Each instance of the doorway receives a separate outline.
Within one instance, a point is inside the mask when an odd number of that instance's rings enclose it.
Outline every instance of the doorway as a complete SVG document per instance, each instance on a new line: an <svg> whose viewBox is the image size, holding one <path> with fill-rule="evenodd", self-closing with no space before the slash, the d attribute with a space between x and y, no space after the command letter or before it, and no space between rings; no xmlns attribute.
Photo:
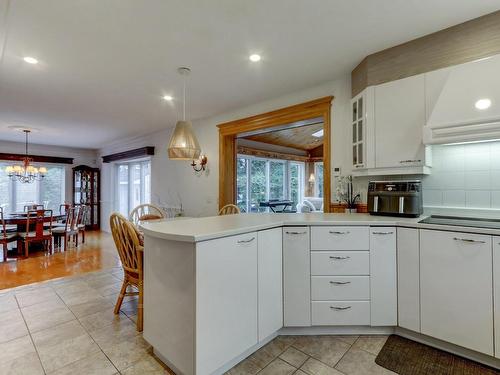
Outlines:
<svg viewBox="0 0 500 375"><path fill-rule="evenodd" d="M291 201L287 206L279 208L273 207L271 211L280 210L293 212L304 196L314 196L322 200L323 212L330 212L331 194L330 182L331 128L331 104L333 96L323 98L250 117L218 125L219 129L219 207L229 204L237 204L247 212L257 212L270 209L269 201L273 206L276 200ZM244 171L246 178L252 178L252 165L253 163L261 185L253 194L246 186L246 192L238 189L238 174L242 180ZM250 147L249 142L266 143L281 147L303 151L303 155L287 152L280 152L275 148L266 150L261 147ZM275 183L270 183L271 175L274 176Z"/></svg>

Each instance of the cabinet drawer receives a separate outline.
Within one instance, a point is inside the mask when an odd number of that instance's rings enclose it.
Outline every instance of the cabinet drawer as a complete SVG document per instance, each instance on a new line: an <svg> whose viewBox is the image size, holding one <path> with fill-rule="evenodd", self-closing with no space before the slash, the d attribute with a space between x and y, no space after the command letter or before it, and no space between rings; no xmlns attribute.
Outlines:
<svg viewBox="0 0 500 375"><path fill-rule="evenodd" d="M333 251L331 252L311 252L311 269L312 275L319 276L331 276L354 275L369 275L369 251Z"/></svg>
<svg viewBox="0 0 500 375"><path fill-rule="evenodd" d="M312 325L370 325L370 305L369 301L319 301L317 302L312 302Z"/></svg>
<svg viewBox="0 0 500 375"><path fill-rule="evenodd" d="M311 228L311 250L369 250L369 227L361 227L351 226L347 227L335 226L317 226Z"/></svg>
<svg viewBox="0 0 500 375"><path fill-rule="evenodd" d="M369 276L313 276L311 281L312 295L312 300L370 300L370 293Z"/></svg>

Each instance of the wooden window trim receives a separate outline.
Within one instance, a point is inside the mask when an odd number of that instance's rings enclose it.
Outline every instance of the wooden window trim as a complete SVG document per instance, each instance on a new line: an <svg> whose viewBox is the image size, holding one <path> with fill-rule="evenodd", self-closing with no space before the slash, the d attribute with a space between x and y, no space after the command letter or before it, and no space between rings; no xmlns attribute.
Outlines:
<svg viewBox="0 0 500 375"><path fill-rule="evenodd" d="M219 129L219 209L227 204L235 204L236 200L236 159L237 153L236 138L238 134L258 130L269 128L318 117L322 117L323 121L324 138L323 149L324 175L324 204L325 212L330 212L331 194L331 104L334 98L333 96L327 96L318 99L253 116L217 125Z"/></svg>

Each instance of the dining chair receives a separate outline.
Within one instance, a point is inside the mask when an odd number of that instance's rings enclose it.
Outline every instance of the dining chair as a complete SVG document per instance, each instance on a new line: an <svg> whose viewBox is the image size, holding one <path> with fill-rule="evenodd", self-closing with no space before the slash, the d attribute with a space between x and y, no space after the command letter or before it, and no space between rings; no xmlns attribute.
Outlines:
<svg viewBox="0 0 500 375"><path fill-rule="evenodd" d="M138 306L137 331L141 332L143 328L143 247L140 243L139 239L139 235L135 226L122 215L118 213L113 213L110 217L110 225L112 234L122 265L124 272L124 277L122 287L115 306L114 313L118 315L125 296L139 295ZM128 285L137 288L138 292L127 292Z"/></svg>
<svg viewBox="0 0 500 375"><path fill-rule="evenodd" d="M21 253L24 246L24 252L26 258L29 254L29 244L32 242L41 242L44 247L48 249L49 253L52 253L53 248L52 243L52 231L53 211L50 209L42 209L38 210L30 210L27 212L26 231L19 233L19 238L17 242L18 246L18 252ZM49 227L44 227L45 222L49 223Z"/></svg>
<svg viewBox="0 0 500 375"><path fill-rule="evenodd" d="M82 237L82 243L85 243L85 239L86 223L88 222L88 218L90 207L86 205L80 205L79 212L76 225L77 225L77 229L78 233L77 238L78 241L78 237L81 233Z"/></svg>
<svg viewBox="0 0 500 375"><path fill-rule="evenodd" d="M61 239L64 239L64 252L68 249L69 240L73 239L76 244L76 238L78 234L78 229L76 224L77 218L77 209L74 207L68 207L66 211L64 226L58 226L52 228L52 232L54 239L54 245L57 245L60 249L61 245Z"/></svg>
<svg viewBox="0 0 500 375"><path fill-rule="evenodd" d="M130 213L129 220L136 225L141 221L152 220L157 220L162 219L166 217L165 213L158 207L151 204L141 204L133 209Z"/></svg>
<svg viewBox="0 0 500 375"><path fill-rule="evenodd" d="M0 233L0 242L3 246L3 261L4 263L7 259L8 243L12 242L17 240L18 235L15 226L6 225L4 217L3 207L0 207L0 226L1 224Z"/></svg>
<svg viewBox="0 0 500 375"><path fill-rule="evenodd" d="M223 215L240 214L241 212L239 207L233 204L228 204L224 206L219 210L218 215Z"/></svg>

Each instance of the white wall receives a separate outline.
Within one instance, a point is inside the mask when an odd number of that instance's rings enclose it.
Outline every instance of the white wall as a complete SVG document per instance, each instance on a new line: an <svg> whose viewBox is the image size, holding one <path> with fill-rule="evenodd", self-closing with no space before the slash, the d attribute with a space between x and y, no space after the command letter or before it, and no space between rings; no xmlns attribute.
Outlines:
<svg viewBox="0 0 500 375"><path fill-rule="evenodd" d="M174 124L167 124L171 127L147 136L118 141L100 150L100 154L104 155L145 146L155 146L155 154L152 158L152 202L178 206L181 200L186 216L207 216L217 214L218 205L218 124L258 114L330 95L335 97L332 104L332 166L341 166L343 175L349 173L351 169L349 155L347 147L351 147L345 141L348 137L349 125L351 89L350 84L350 76L346 75L340 79L325 83L321 85L209 118L194 121L193 125L204 153L208 156L209 173L197 176L187 162L169 160L167 154L167 147ZM112 165L105 163L102 167L102 221L105 225L114 205L113 178Z"/></svg>
<svg viewBox="0 0 500 375"><path fill-rule="evenodd" d="M45 145L31 144L30 142L29 147L29 153L33 155L62 157L73 158L73 165L64 164L66 177L65 180L65 200L68 202L73 202L72 193L72 167L83 164L94 167L98 166L97 160L98 150ZM0 153L25 154L25 144L18 142L1 141L0 139Z"/></svg>

